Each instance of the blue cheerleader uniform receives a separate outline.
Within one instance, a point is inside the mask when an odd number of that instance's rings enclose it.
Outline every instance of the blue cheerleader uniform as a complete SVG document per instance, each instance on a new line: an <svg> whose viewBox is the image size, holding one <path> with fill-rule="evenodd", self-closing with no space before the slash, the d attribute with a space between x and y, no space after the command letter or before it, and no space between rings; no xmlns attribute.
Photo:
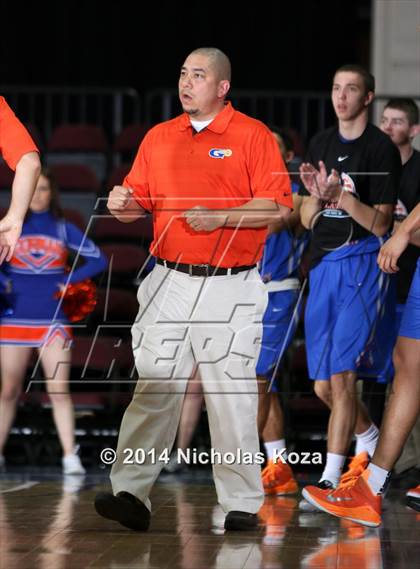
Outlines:
<svg viewBox="0 0 420 569"><path fill-rule="evenodd" d="M74 225L65 220L56 218L50 211L38 213L30 212L23 226L22 234L18 242L12 259L2 267L0 275L0 286L4 293L11 282L11 292L5 296L9 299L11 308L0 317L0 345L15 345L33 347L39 347L52 341L58 336L68 341L72 337L69 323L61 307L61 301L54 296L60 289L60 285L80 282L101 272L107 267L107 261L99 248ZM68 250L76 252L76 262L80 256L85 263L68 272Z"/></svg>

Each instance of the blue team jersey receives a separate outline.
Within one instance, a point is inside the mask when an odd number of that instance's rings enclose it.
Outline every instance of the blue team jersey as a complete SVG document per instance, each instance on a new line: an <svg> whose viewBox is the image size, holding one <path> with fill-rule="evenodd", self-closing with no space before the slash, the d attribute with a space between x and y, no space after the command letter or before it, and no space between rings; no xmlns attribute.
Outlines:
<svg viewBox="0 0 420 569"><path fill-rule="evenodd" d="M299 237L295 237L289 230L285 230L269 235L266 241L259 269L262 279L267 282L273 280L280 281L288 278L297 276L297 271L301 261L303 253L308 243L308 232L306 232ZM292 189L293 193L297 193L299 188L298 184L292 183Z"/></svg>

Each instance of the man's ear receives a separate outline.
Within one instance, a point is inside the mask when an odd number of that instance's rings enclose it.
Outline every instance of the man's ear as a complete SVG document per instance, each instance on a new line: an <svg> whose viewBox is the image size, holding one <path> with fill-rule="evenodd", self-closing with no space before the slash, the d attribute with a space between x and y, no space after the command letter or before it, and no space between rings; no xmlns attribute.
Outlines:
<svg viewBox="0 0 420 569"><path fill-rule="evenodd" d="M365 98L365 106L369 106L373 99L374 99L375 95L376 94L372 91L368 91Z"/></svg>
<svg viewBox="0 0 420 569"><path fill-rule="evenodd" d="M286 152L285 158L285 162L287 163L293 160L295 156L295 154L293 150L290 150Z"/></svg>
<svg viewBox="0 0 420 569"><path fill-rule="evenodd" d="M415 124L410 127L410 138L413 139L417 137L420 133L420 124Z"/></svg>
<svg viewBox="0 0 420 569"><path fill-rule="evenodd" d="M219 82L218 91L218 95L220 98L224 98L228 92L230 88L230 82L227 80L223 80Z"/></svg>

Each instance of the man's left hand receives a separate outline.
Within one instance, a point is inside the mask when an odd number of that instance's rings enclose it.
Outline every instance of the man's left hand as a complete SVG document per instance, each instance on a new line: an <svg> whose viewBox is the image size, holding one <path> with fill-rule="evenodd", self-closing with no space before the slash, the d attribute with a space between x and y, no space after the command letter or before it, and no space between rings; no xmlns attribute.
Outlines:
<svg viewBox="0 0 420 569"><path fill-rule="evenodd" d="M196 206L183 213L189 226L195 231L205 231L210 232L224 225L227 217L226 213L200 206Z"/></svg>
<svg viewBox="0 0 420 569"><path fill-rule="evenodd" d="M397 230L394 234L381 248L378 255L377 262L381 270L387 273L396 273L399 269L397 263L399 258L408 245L409 243L409 236L400 230Z"/></svg>

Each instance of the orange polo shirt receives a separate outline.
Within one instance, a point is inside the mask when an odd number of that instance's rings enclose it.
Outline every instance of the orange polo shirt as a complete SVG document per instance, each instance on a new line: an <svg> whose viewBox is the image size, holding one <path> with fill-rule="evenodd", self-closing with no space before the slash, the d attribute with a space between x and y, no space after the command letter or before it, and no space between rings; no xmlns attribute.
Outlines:
<svg viewBox="0 0 420 569"><path fill-rule="evenodd" d="M212 209L221 209L239 207L254 198L264 198L292 208L292 197L289 177L274 137L267 127L260 122L237 111L228 103L207 127L194 135L189 116L185 113L172 120L160 124L149 131L142 142L131 170L122 185L133 189L135 198L143 208L153 213L154 225L154 240L151 246L151 253L166 260L192 264L207 264L229 267L254 264L261 257L266 235L266 228L245 228L223 227L210 232L196 232L189 227L183 215L186 210L199 205Z"/></svg>
<svg viewBox="0 0 420 569"><path fill-rule="evenodd" d="M3 97L0 97L0 153L11 169L15 170L18 162L23 155L30 152L39 152L38 149L26 129L17 118Z"/></svg>

